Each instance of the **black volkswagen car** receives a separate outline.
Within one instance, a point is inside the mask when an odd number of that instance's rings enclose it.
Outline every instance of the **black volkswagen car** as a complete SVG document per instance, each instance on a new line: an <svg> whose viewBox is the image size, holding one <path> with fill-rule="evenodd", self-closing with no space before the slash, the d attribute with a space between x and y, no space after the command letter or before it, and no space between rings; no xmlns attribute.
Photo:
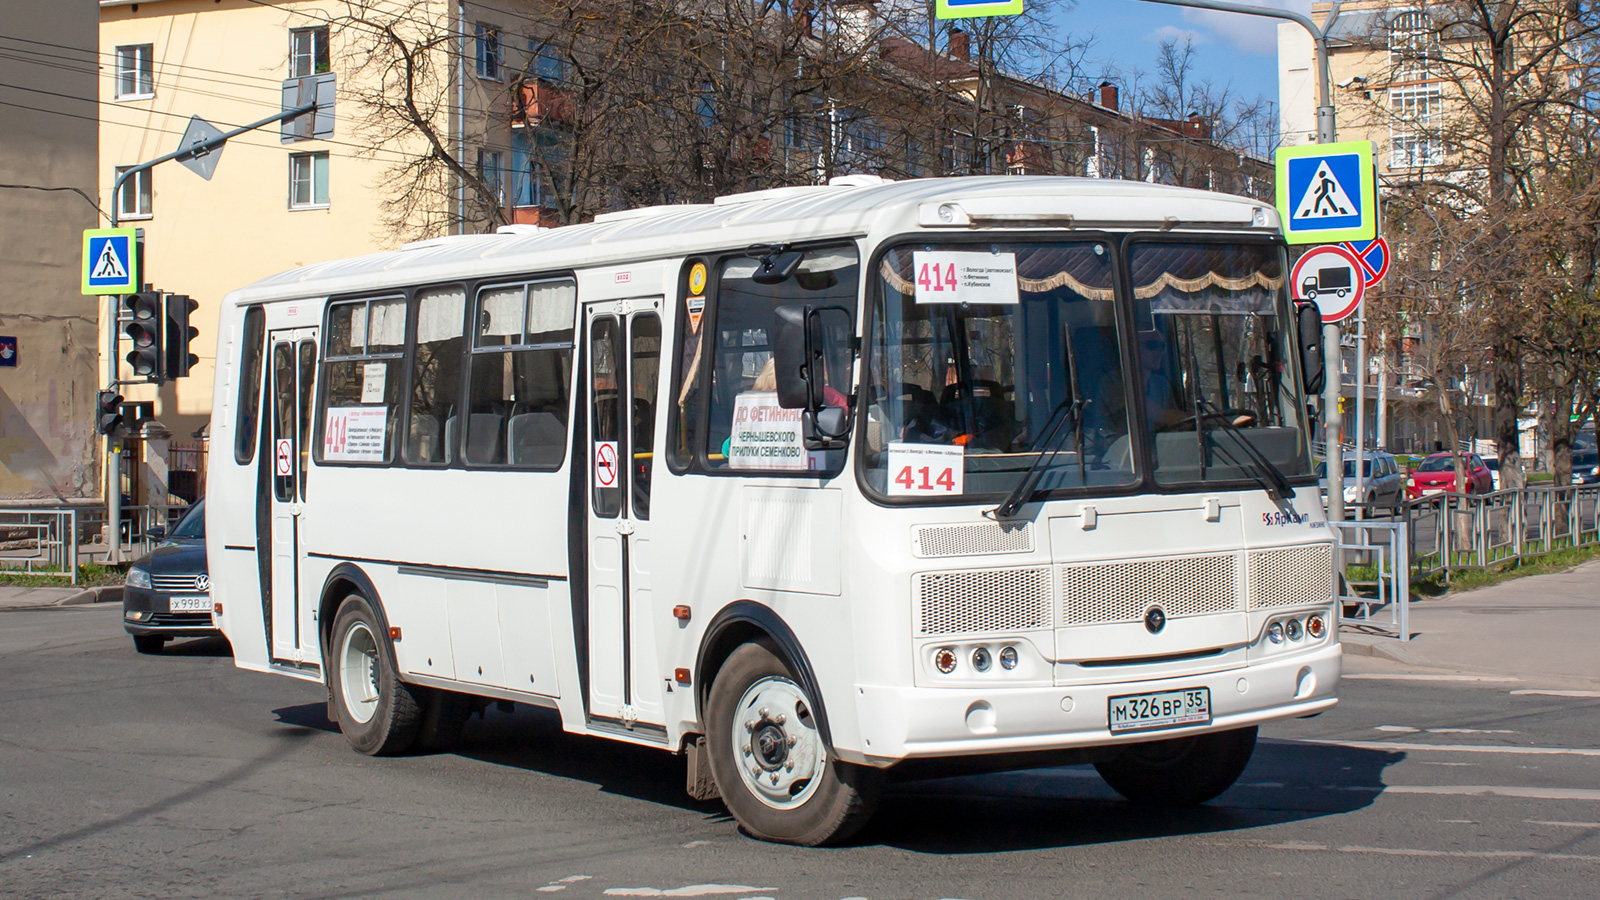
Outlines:
<svg viewBox="0 0 1600 900"><path fill-rule="evenodd" d="M213 624L209 577L206 557L204 499L191 507L170 533L155 535L164 539L151 553L134 563L127 572L123 595L124 626L140 653L160 653L167 640L174 637L201 637L221 634Z"/></svg>

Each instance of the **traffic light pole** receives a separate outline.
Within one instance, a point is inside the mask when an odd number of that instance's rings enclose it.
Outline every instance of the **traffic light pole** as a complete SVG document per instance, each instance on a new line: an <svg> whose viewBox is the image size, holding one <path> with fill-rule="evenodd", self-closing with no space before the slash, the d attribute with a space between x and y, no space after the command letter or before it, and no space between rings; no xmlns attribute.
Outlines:
<svg viewBox="0 0 1600 900"><path fill-rule="evenodd" d="M228 139L260 128L315 111L318 105L313 101L229 131L208 140L200 141L174 152L131 167L118 174L113 182L110 224L112 228L119 227L121 189L128 180L164 162L202 156L223 145ZM116 564L122 562L121 529L121 453L117 430L106 436L107 564ZM106 368L106 389L114 391L121 383L120 372L119 321L123 295L107 295L109 332ZM142 281L145 269L141 258L136 268ZM142 257L142 242L136 242L141 249L137 251Z"/></svg>
<svg viewBox="0 0 1600 900"><path fill-rule="evenodd" d="M1335 112L1332 102L1332 83L1329 65L1327 36L1339 15L1342 0L1334 0L1322 25L1318 26L1308 15L1291 10L1232 3L1221 0L1145 0L1168 5L1206 9L1292 21L1303 27L1312 37L1316 49L1318 104L1316 115L1316 144L1327 144L1336 142ZM1331 523L1345 520L1342 447L1340 437L1342 422L1339 405L1342 376L1340 327L1336 322L1323 325L1324 364L1331 369L1325 379L1323 402L1325 445L1325 465L1328 486L1327 517ZM1336 546L1334 564L1336 573L1341 570Z"/></svg>

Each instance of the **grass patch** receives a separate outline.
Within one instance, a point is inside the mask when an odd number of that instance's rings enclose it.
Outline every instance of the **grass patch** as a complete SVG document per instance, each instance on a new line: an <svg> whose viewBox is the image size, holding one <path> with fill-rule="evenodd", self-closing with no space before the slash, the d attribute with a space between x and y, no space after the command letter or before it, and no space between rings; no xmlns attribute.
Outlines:
<svg viewBox="0 0 1600 900"><path fill-rule="evenodd" d="M73 587L72 581L66 576L40 575L0 568L0 585L26 587ZM80 564L78 571L79 576L77 586L82 587L112 586L123 584L125 571L120 567L111 567L99 564Z"/></svg>
<svg viewBox="0 0 1600 900"><path fill-rule="evenodd" d="M1581 547L1558 550L1540 556L1494 564L1483 570L1456 570L1447 581L1443 572L1411 580L1410 590L1413 598L1436 598L1455 592L1469 591L1523 577L1561 572L1583 563L1600 558L1600 543ZM1344 570L1356 594L1364 596L1376 596L1375 586L1369 587L1377 578L1376 568L1371 566L1349 566Z"/></svg>

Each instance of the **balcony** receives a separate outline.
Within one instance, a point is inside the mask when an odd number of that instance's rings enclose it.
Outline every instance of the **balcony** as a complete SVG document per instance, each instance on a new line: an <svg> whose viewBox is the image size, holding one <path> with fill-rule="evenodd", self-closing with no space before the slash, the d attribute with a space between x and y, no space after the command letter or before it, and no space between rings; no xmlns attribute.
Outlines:
<svg viewBox="0 0 1600 900"><path fill-rule="evenodd" d="M512 127L536 127L552 125L570 125L574 118L573 104L565 91L546 82L535 80L516 81L511 87L513 102L511 121Z"/></svg>

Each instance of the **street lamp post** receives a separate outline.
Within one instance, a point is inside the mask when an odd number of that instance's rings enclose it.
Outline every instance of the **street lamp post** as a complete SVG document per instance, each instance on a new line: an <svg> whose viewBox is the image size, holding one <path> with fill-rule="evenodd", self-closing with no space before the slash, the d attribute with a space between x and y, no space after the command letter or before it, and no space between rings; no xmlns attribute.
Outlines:
<svg viewBox="0 0 1600 900"><path fill-rule="evenodd" d="M1316 114L1316 143L1323 144L1336 142L1335 113L1332 103L1332 83L1328 59L1327 35L1339 15L1341 0L1334 1L1324 22L1320 27L1307 15L1296 11L1213 0L1144 0L1168 5L1206 9L1287 20L1299 24L1310 33L1316 47L1318 103ZM1325 441L1327 449L1325 464L1328 486L1327 517L1334 523L1345 519L1342 447L1338 438L1342 426L1339 401L1342 378L1340 329L1337 323L1324 324L1323 335L1325 364L1332 368L1325 380L1323 403Z"/></svg>

